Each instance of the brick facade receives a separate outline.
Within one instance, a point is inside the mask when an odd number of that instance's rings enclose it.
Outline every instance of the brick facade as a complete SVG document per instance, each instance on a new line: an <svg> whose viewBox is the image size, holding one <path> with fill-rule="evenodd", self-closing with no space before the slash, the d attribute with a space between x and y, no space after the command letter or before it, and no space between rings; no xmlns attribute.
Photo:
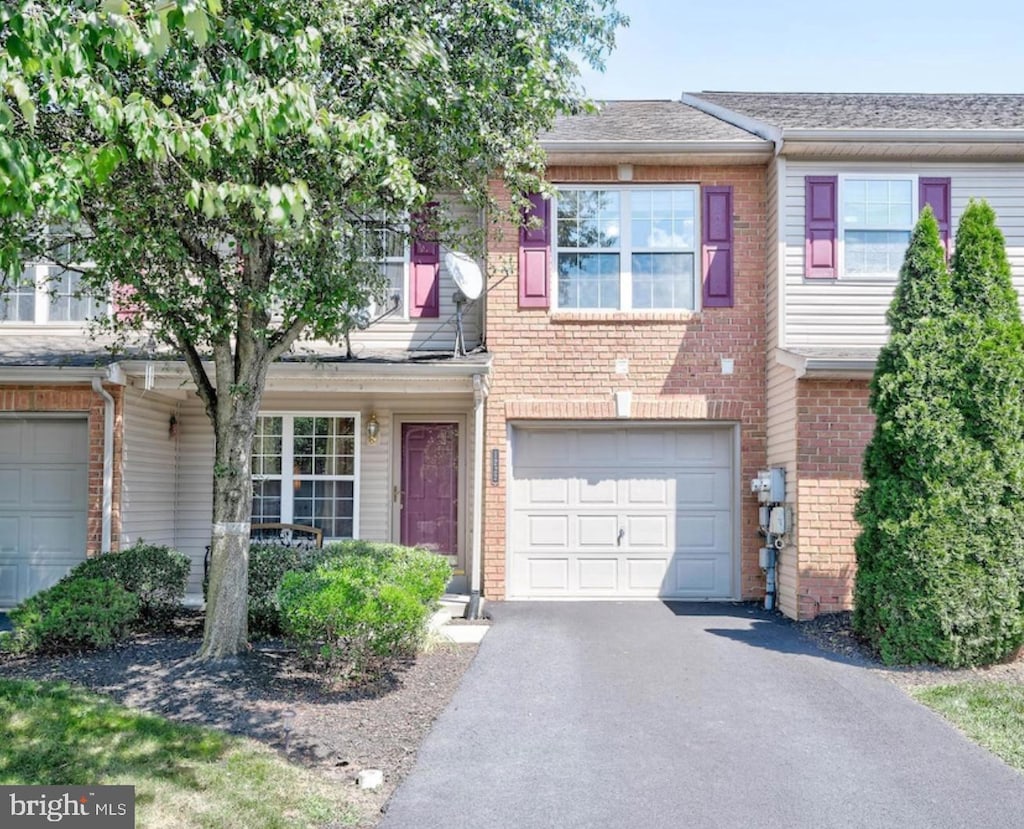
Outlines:
<svg viewBox="0 0 1024 829"><path fill-rule="evenodd" d="M862 456L873 430L874 419L868 407L868 384L866 380L810 380L803 378L797 384L797 472L796 503L797 607L799 620L811 619L819 614L851 609L856 562L853 544L859 530L853 515L857 494L862 486Z"/></svg>
<svg viewBox="0 0 1024 829"><path fill-rule="evenodd" d="M81 413L87 415L89 427L87 555L92 556L101 551L103 500L104 399L89 386L0 386L0 412L14 412L27 415L39 413ZM111 540L111 549L119 550L121 499L123 389L119 386L107 385L106 389L115 402L113 485Z"/></svg>
<svg viewBox="0 0 1024 829"><path fill-rule="evenodd" d="M765 463L765 171L759 166L712 167L635 165L632 184L673 183L733 186L735 306L692 312L554 311L518 308L518 232L511 224L496 228L489 242L487 317L487 342L494 361L486 419L486 454L496 448L504 459L509 420L609 421L621 426L629 421L615 419L614 390L630 390L633 396L633 420L734 422L740 425L740 480L749 480ZM483 585L485 595L495 600L505 596L507 479L503 460L498 484L485 485ZM758 566L757 503L747 491L741 501L741 595L747 598L763 594L764 578ZM555 182L618 184L616 166L550 167L547 178ZM616 359L629 359L628 375L615 374ZM734 374L722 374L721 358L734 359Z"/></svg>

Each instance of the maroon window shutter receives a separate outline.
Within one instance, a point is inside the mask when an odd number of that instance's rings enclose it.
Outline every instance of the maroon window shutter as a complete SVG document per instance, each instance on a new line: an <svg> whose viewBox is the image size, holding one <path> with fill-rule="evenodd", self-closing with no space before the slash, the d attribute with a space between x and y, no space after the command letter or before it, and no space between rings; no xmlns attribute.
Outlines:
<svg viewBox="0 0 1024 829"><path fill-rule="evenodd" d="M933 178L920 177L919 182L919 202L921 209L927 204L931 207L938 223L940 236L948 260L950 254L951 222L951 178Z"/></svg>
<svg viewBox="0 0 1024 829"><path fill-rule="evenodd" d="M805 181L805 277L810 278L824 278L833 279L838 276L837 256L838 244L837 198L838 180L836 176L806 176Z"/></svg>
<svg viewBox="0 0 1024 829"><path fill-rule="evenodd" d="M707 186L702 189L702 211L703 215L702 242L703 307L732 307L734 303L733 279L733 188L729 186Z"/></svg>
<svg viewBox="0 0 1024 829"><path fill-rule="evenodd" d="M430 221L437 203L429 203L423 213L412 215L413 236L411 248L411 291L409 312L411 317L440 317L439 299L440 247Z"/></svg>
<svg viewBox="0 0 1024 829"><path fill-rule="evenodd" d="M524 213L524 219L529 220L537 220L536 226L530 221L530 226L521 226L519 237L519 308L550 308L549 272L550 268L550 201L537 193L529 195L530 207Z"/></svg>

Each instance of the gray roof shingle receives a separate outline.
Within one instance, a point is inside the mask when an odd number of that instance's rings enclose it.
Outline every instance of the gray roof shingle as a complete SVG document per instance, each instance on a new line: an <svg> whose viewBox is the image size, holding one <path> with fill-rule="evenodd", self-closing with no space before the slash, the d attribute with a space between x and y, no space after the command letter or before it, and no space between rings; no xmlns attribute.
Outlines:
<svg viewBox="0 0 1024 829"><path fill-rule="evenodd" d="M799 93L745 92L699 92L691 95L754 119L785 129L860 130L889 129L939 130L974 129L1024 129L1024 94Z"/></svg>
<svg viewBox="0 0 1024 829"><path fill-rule="evenodd" d="M6 335L0 337L0 366L9 367L17 366L38 367L101 367L127 355L114 356L108 348L109 343L88 339L80 335L33 335L28 336Z"/></svg>
<svg viewBox="0 0 1024 829"><path fill-rule="evenodd" d="M540 134L541 145L566 142L595 143L643 143L660 144L684 142L733 142L758 145L764 142L752 134L678 101L658 100L602 101L599 113L557 117L553 130Z"/></svg>

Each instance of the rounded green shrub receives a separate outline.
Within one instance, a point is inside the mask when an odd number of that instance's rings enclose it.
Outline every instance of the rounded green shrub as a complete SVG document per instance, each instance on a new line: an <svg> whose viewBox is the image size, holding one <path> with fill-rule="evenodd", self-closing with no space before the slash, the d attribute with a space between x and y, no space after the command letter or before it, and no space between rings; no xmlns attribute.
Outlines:
<svg viewBox="0 0 1024 829"><path fill-rule="evenodd" d="M191 564L188 556L165 546L147 544L140 541L123 551L103 554L88 560L74 568L62 581L72 581L80 579L111 579L138 598L140 611L139 622L147 626L165 626L179 610L185 595Z"/></svg>
<svg viewBox="0 0 1024 829"><path fill-rule="evenodd" d="M428 618L451 576L449 562L431 551L369 542L350 542L325 548L316 567L285 574L279 593L283 626L288 637L295 643L303 656L329 672L364 679L379 674L398 660L413 655L424 639Z"/></svg>
<svg viewBox="0 0 1024 829"><path fill-rule="evenodd" d="M109 647L124 639L141 613L139 599L112 579L78 578L63 581L29 598L9 613L14 632L4 640L7 649L23 653L61 653Z"/></svg>
<svg viewBox="0 0 1024 829"><path fill-rule="evenodd" d="M286 546L261 542L250 545L248 572L248 628L250 637L255 639L275 637L283 633L278 592L285 574L289 571L302 569L304 554L313 552Z"/></svg>

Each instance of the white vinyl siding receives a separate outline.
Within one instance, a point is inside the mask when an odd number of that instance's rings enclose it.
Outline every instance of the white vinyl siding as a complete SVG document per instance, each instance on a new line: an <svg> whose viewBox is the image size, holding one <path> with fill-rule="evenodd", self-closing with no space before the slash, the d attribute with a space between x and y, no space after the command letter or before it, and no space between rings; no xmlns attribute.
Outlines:
<svg viewBox="0 0 1024 829"><path fill-rule="evenodd" d="M387 315L372 324L367 330L352 331L351 340L354 352L358 355L394 350L431 351L453 351L455 344L455 324L456 306L453 299L458 290L444 263L444 255L449 248L442 246L439 282L439 314L436 318L426 317L408 317L408 290L402 301L403 307L400 313ZM463 310L463 323L466 348L471 351L483 342L483 307L486 300L482 297L476 301L465 303ZM457 220L479 226L481 222L480 213L463 205L447 205ZM316 351L317 342L301 343L302 351ZM467 248L465 252L473 252Z"/></svg>
<svg viewBox="0 0 1024 829"><path fill-rule="evenodd" d="M175 511L175 548L191 557L192 565L188 592L191 597L202 596L203 563L206 548L211 542L212 505L213 499L214 434L209 420L197 398L193 396L180 406L178 418L178 437L179 447Z"/></svg>
<svg viewBox="0 0 1024 829"><path fill-rule="evenodd" d="M776 362L773 358L769 358L766 389L766 441L767 465L771 467L781 466L786 469L787 503L794 507L797 489L797 380L793 370ZM792 618L797 618L797 561L795 555L781 555L778 560L778 597L780 609ZM792 531L787 539L790 544L796 545L795 535Z"/></svg>
<svg viewBox="0 0 1024 829"><path fill-rule="evenodd" d="M175 546L175 516L178 431L176 401L129 387L125 393L123 415L124 437L122 460L122 534L121 549L143 539L148 543ZM171 435L170 420L175 417L175 434Z"/></svg>
<svg viewBox="0 0 1024 829"><path fill-rule="evenodd" d="M264 397L263 409L268 412L292 409L311 414L335 415L340 412L360 411L358 485L358 538L376 541L392 540L393 503L392 488L398 481L392 479L393 453L394 429L395 409L377 400L374 408L360 396L269 391ZM192 395L180 405L178 416L178 439L179 453L173 509L167 509L175 515L175 547L190 556L193 562L189 593L193 597L201 595L202 564L206 546L210 544L212 509L213 431L196 397ZM393 402L399 413L427 420L436 411L440 420L453 411L452 401L443 399L410 399ZM365 440L365 421L371 411L376 413L380 427L378 443L370 447ZM471 515L471 486L465 486L462 495L466 516ZM460 567L464 567L467 538L463 533L460 537ZM467 439L466 470L472 470L472 441ZM472 434L472 417L467 417L467 436ZM145 531L143 526L132 531Z"/></svg>
<svg viewBox="0 0 1024 829"><path fill-rule="evenodd" d="M786 239L784 347L874 348L883 345L888 335L885 317L897 280L896 276L871 280L825 279L804 279L805 228L805 175L853 175L950 177L951 186L952 228L953 234L969 198L984 198L992 205L1004 236L1018 294L1024 293L1024 163L887 163L801 162L790 160L786 162L785 223L782 229Z"/></svg>

